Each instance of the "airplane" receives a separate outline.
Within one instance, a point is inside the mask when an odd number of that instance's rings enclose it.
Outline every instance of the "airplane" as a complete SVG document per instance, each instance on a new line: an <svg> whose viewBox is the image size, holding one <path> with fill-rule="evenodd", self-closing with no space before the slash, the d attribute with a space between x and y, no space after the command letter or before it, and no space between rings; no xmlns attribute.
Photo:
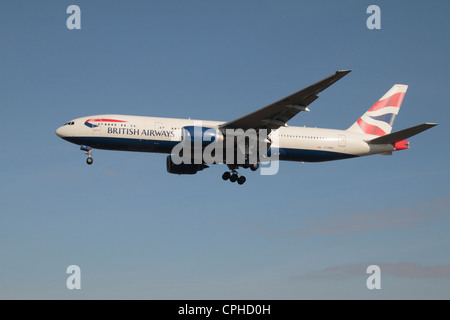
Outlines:
<svg viewBox="0 0 450 320"><path fill-rule="evenodd" d="M56 130L56 134L64 140L78 145L88 156L86 161L90 166L93 162L92 150L96 149L158 153L168 154L165 167L170 174L195 174L213 164L226 164L230 170L221 175L223 179L242 184L246 181L245 176L239 174L237 170L241 168L249 168L253 171L258 170L260 164L271 155L282 161L319 162L346 159L377 154L390 155L395 151L409 149L411 144L405 140L437 125L436 123L425 123L392 133L392 127L408 87L402 84L396 84L346 130L288 126L287 122L299 113L311 111L307 107L320 96L317 95L352 71L350 70L338 70L333 74L316 83L267 106L231 121L215 121L109 114L82 117L69 121ZM174 159L173 149L183 143L190 146L199 146L202 150L217 143L217 150L227 149L233 155L226 158L221 156L220 160L212 163L192 158L194 163L187 161L179 163ZM239 136L250 130L256 133L256 139L263 144L250 144L248 139L239 139L244 142L244 147L237 142ZM237 162L236 154L242 154L244 161ZM232 141L225 148L218 142Z"/></svg>

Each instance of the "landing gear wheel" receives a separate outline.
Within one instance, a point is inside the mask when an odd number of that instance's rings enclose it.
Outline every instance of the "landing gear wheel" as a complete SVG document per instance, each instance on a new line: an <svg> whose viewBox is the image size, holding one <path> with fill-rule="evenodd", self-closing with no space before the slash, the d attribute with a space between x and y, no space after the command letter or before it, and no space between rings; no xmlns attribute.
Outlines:
<svg viewBox="0 0 450 320"><path fill-rule="evenodd" d="M239 177L237 181L239 185L241 185L245 183L246 181L246 180L245 176L240 176L242 177Z"/></svg>
<svg viewBox="0 0 450 320"><path fill-rule="evenodd" d="M232 182L236 182L238 179L238 175L234 173L233 173L230 178L231 183Z"/></svg>
<svg viewBox="0 0 450 320"><path fill-rule="evenodd" d="M227 171L228 172L225 172L223 173L222 178L223 180L227 180L230 179L231 175L231 173Z"/></svg>
<svg viewBox="0 0 450 320"><path fill-rule="evenodd" d="M252 171L256 171L259 167L259 165L257 162L256 164L252 164L251 163L250 168Z"/></svg>
<svg viewBox="0 0 450 320"><path fill-rule="evenodd" d="M88 157L86 160L86 162L89 166L90 165L93 163L93 159L91 155L92 155L92 147L85 145L81 145L80 149L83 151L85 151L85 154L89 156Z"/></svg>

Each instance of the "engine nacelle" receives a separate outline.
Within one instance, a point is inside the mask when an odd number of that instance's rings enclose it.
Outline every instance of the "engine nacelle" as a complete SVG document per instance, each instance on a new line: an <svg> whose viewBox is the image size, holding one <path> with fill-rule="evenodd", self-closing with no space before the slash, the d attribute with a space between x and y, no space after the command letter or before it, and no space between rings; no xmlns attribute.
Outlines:
<svg viewBox="0 0 450 320"><path fill-rule="evenodd" d="M182 138L184 143L190 143L192 147L199 147L204 148L212 143L219 143L223 142L224 138L222 133L218 129L198 126L184 126L183 129Z"/></svg>
<svg viewBox="0 0 450 320"><path fill-rule="evenodd" d="M191 174L189 175L195 174L199 171L203 170L203 169L208 167L207 165L203 164L187 164L183 163L179 164L175 164L172 160L172 156L170 155L169 155L166 160L167 171L170 173L175 174Z"/></svg>

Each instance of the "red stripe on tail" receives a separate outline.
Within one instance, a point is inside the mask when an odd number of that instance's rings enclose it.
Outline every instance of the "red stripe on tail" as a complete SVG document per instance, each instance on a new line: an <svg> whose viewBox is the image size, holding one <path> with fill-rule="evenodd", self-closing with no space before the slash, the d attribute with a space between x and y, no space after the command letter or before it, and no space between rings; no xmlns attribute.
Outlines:
<svg viewBox="0 0 450 320"><path fill-rule="evenodd" d="M399 92L385 99L377 101L368 111L375 111L389 106L396 107L400 107L401 104L406 93L407 92Z"/></svg>
<svg viewBox="0 0 450 320"><path fill-rule="evenodd" d="M371 134L375 135L382 136L386 134L383 130L378 127L367 123L360 118L360 119L357 120L357 122L363 132L367 134Z"/></svg>

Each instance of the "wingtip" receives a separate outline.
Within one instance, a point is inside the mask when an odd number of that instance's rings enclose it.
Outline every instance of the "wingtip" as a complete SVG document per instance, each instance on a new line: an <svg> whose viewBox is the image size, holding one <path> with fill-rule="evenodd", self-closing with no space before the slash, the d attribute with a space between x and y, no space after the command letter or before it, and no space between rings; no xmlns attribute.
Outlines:
<svg viewBox="0 0 450 320"><path fill-rule="evenodd" d="M345 73L346 74L351 72L353 70L348 70L350 69L346 70L337 70L336 73Z"/></svg>
<svg viewBox="0 0 450 320"><path fill-rule="evenodd" d="M396 83L398 84L393 85L399 88L401 90L406 92L407 88L408 90L408 85L404 84Z"/></svg>

